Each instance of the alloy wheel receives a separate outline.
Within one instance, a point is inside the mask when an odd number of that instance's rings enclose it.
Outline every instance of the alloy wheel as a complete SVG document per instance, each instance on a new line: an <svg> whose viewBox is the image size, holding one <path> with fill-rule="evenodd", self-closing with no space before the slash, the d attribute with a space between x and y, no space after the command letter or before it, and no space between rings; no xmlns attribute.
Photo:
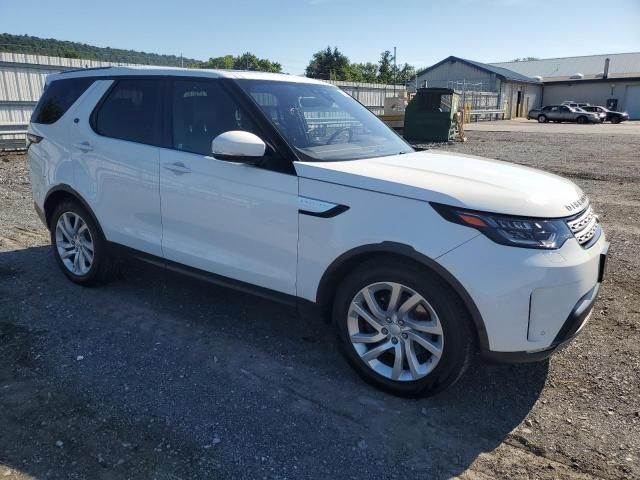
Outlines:
<svg viewBox="0 0 640 480"><path fill-rule="evenodd" d="M366 365L377 373L388 379L396 381L415 381L428 375L438 364L443 354L444 338L441 322L435 310L423 296L407 286L393 282L380 282L366 286L356 294L349 306L347 323L349 338L353 347Z"/></svg>
<svg viewBox="0 0 640 480"><path fill-rule="evenodd" d="M58 219L55 230L56 248L59 256L66 269L74 274L79 276L86 275L91 268L94 258L94 242L90 231L86 223L78 214L71 212L64 212Z"/></svg>

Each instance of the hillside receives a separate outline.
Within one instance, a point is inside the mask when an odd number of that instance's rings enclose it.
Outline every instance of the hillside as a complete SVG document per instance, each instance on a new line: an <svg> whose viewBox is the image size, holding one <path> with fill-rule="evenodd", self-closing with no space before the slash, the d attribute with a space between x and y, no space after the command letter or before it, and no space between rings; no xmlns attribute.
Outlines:
<svg viewBox="0 0 640 480"><path fill-rule="evenodd" d="M177 56L143 52L105 47L98 47L82 43L52 39L46 39L25 35L15 35L3 33L0 36L0 52L24 53L71 58L78 58L120 63L130 63L169 66L181 66L181 58ZM196 59L184 58L184 66L194 66L202 62Z"/></svg>

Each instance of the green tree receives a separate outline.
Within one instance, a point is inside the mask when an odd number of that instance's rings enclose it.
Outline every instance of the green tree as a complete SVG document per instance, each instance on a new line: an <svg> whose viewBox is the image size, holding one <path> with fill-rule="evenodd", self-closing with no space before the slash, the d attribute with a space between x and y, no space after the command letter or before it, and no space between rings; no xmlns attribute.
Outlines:
<svg viewBox="0 0 640 480"><path fill-rule="evenodd" d="M282 70L281 64L267 59L261 59L249 52L247 52L239 56L226 55L221 57L210 58L207 62L204 62L194 65L200 68L226 69L261 71L276 73L280 73Z"/></svg>
<svg viewBox="0 0 640 480"><path fill-rule="evenodd" d="M382 52L378 64L378 80L380 83L389 84L393 83L394 72L393 68L393 64L394 58L390 51L386 50L387 51Z"/></svg>
<svg viewBox="0 0 640 480"><path fill-rule="evenodd" d="M394 76L397 84L407 84L415 75L415 68L405 62L401 67L396 67Z"/></svg>
<svg viewBox="0 0 640 480"><path fill-rule="evenodd" d="M59 55L65 58L76 59L77 59L81 58L79 54L77 52L70 50L66 50L68 51L63 51L61 55Z"/></svg>
<svg viewBox="0 0 640 480"><path fill-rule="evenodd" d="M326 49L314 53L312 58L306 69L306 76L314 78L329 80L350 80L353 73L348 57L340 52L336 46L332 49L329 45Z"/></svg>
<svg viewBox="0 0 640 480"><path fill-rule="evenodd" d="M363 82L374 83L378 82L377 73L378 75L378 65L370 62L362 63L352 64L352 70L357 73L358 80L352 80L355 81L359 81Z"/></svg>

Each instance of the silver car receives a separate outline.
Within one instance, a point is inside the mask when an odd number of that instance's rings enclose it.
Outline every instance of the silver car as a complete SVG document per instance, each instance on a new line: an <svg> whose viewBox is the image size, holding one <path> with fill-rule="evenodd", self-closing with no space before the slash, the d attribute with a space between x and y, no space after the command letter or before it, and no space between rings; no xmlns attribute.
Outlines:
<svg viewBox="0 0 640 480"><path fill-rule="evenodd" d="M564 122L575 122L583 124L588 123L601 123L601 120L598 114L587 112L579 108L576 108L565 105L553 105L549 106L546 106L541 109L533 109L529 111L527 118L530 119L536 119L541 123L545 123L548 121L552 121L557 123Z"/></svg>

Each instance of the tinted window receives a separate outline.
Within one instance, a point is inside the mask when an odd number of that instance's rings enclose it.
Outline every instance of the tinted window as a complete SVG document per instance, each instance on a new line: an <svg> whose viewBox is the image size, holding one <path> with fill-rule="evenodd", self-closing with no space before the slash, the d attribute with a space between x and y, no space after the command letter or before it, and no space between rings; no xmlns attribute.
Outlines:
<svg viewBox="0 0 640 480"><path fill-rule="evenodd" d="M94 79L89 77L54 80L46 88L31 117L31 122L43 124L52 124L59 120L73 104L86 90L93 83Z"/></svg>
<svg viewBox="0 0 640 480"><path fill-rule="evenodd" d="M223 88L218 81L186 80L175 80L173 84L173 103L172 126L173 148L184 151L206 155L211 155L211 141L221 133L233 130L243 130L258 134L253 123L230 95Z"/></svg>
<svg viewBox="0 0 640 480"><path fill-rule="evenodd" d="M161 91L162 85L161 80L153 79L127 79L118 81L110 91L94 116L92 124L96 132L104 136L146 144L159 145L161 136L160 132L162 103Z"/></svg>

